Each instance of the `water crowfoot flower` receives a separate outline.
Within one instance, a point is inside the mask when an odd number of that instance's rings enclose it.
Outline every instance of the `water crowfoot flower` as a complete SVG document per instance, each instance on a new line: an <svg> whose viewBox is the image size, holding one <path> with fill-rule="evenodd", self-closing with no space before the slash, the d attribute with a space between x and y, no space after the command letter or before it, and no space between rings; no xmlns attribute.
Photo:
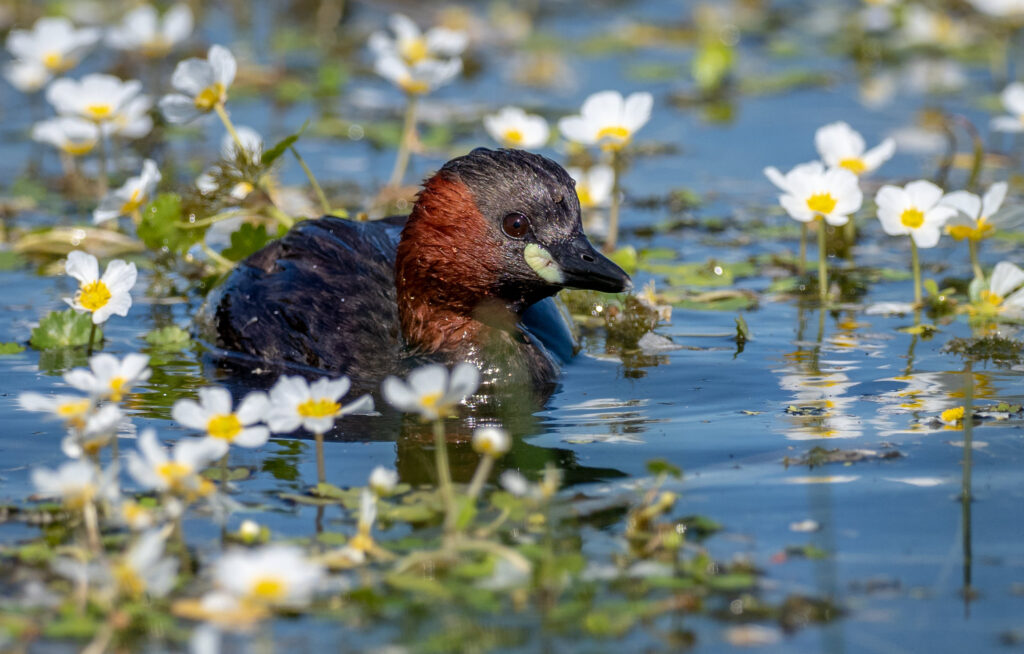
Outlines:
<svg viewBox="0 0 1024 654"><path fill-rule="evenodd" d="M77 280L80 286L73 298L64 299L75 310L80 312L89 311L92 315L92 321L94 325L102 324L112 315L126 316L132 304L130 292L137 279L137 271L135 265L118 259L112 260L108 265L102 277L99 276L98 260L92 255L76 250L68 254L65 266L66 273Z"/></svg>
<svg viewBox="0 0 1024 654"><path fill-rule="evenodd" d="M323 435L330 430L337 419L352 412L366 412L374 410L372 396L365 395L346 405L341 405L340 400L350 389L350 380L344 376L335 380L323 378L311 384L301 377L282 376L271 389L266 419L271 431L275 433L289 433L302 427L314 434L316 443L318 482L323 484L326 479L323 450Z"/></svg>
<svg viewBox="0 0 1024 654"><path fill-rule="evenodd" d="M348 547L364 554L371 552L376 546L372 537L372 528L377 516L377 494L364 487L360 496L360 504L356 535L348 542Z"/></svg>
<svg viewBox="0 0 1024 654"><path fill-rule="evenodd" d="M967 240L972 267L976 278L983 278L983 274L977 254L977 243L993 234L996 228L992 218L1001 207L1008 188L1006 182L999 182L992 185L982 198L967 191L956 191L943 196L941 203L957 209L958 213L949 219L946 224L946 230L954 240Z"/></svg>
<svg viewBox="0 0 1024 654"><path fill-rule="evenodd" d="M230 393L226 389L217 387L199 388L199 403L189 399L178 400L172 408L172 417L184 426L203 432L206 436L203 440L209 442L211 450L216 450L218 457L227 454L230 443L245 447L260 447L269 439L268 427L256 424L262 420L268 405L267 394L260 392L252 392L245 396L236 410L232 412L232 401Z"/></svg>
<svg viewBox="0 0 1024 654"><path fill-rule="evenodd" d="M117 114L121 110L141 92L142 84L137 80L123 81L116 77L104 74L88 74L80 80L65 78L55 80L47 89L46 98L60 115L75 116L100 124L113 120Z"/></svg>
<svg viewBox="0 0 1024 654"><path fill-rule="evenodd" d="M528 114L521 108L509 106L502 109L496 114L485 116L483 120L485 129L493 139L504 147L530 149L541 147L547 143L549 135L549 126L543 117L533 114Z"/></svg>
<svg viewBox="0 0 1024 654"><path fill-rule="evenodd" d="M1013 82L1004 89L1000 96L1001 101L1004 107L1010 115L992 118L991 125L992 130L1014 133L1024 131L1024 83L1018 82Z"/></svg>
<svg viewBox="0 0 1024 654"><path fill-rule="evenodd" d="M34 392L26 392L19 395L18 400L20 408L28 411L49 413L53 416L62 420L69 426L79 428L83 427L94 406L92 400L88 398L74 395L57 395L49 396Z"/></svg>
<svg viewBox="0 0 1024 654"><path fill-rule="evenodd" d="M120 409L115 404L106 404L87 417L84 426L78 428L72 427L61 443L62 452L70 458L75 459L81 458L84 454L95 460L101 448L108 444L115 436L124 416Z"/></svg>
<svg viewBox="0 0 1024 654"><path fill-rule="evenodd" d="M177 559L163 556L168 529L161 529L143 533L124 554L112 563L110 572L119 595L126 598L139 599L147 595L151 597L162 597L168 594L176 582L179 563Z"/></svg>
<svg viewBox="0 0 1024 654"><path fill-rule="evenodd" d="M891 235L909 235L911 239L912 265L914 271L915 291L915 304L920 306L922 300L920 270L918 248L930 248L935 246L940 239L942 225L956 213L956 209L940 203L943 197L942 189L927 180L920 180L910 183L902 188L890 185L883 186L875 196L879 219L885 232Z"/></svg>
<svg viewBox="0 0 1024 654"><path fill-rule="evenodd" d="M455 406L467 396L475 392L481 381L477 367L469 363L458 363L450 373L442 364L428 364L413 371L408 377L408 382L403 382L394 376L386 378L382 386L382 391L385 398L395 408L408 413L417 413L425 420L437 420L453 413Z"/></svg>
<svg viewBox="0 0 1024 654"><path fill-rule="evenodd" d="M13 87L24 93L34 93L39 91L51 78L49 71L39 62L14 60L6 63L3 67L3 76Z"/></svg>
<svg viewBox="0 0 1024 654"><path fill-rule="evenodd" d="M996 265L989 280L988 288L979 291L975 300L970 309L972 315L987 317L998 315L1013 319L1024 318L1024 270L1009 262L1003 261Z"/></svg>
<svg viewBox="0 0 1024 654"><path fill-rule="evenodd" d="M394 492L399 479L397 471L385 468L381 466L377 466L372 471L368 482L371 489L379 496L387 496Z"/></svg>
<svg viewBox="0 0 1024 654"><path fill-rule="evenodd" d="M108 46L115 49L129 51L138 51L148 57L161 57L167 54L177 45L189 37L193 30L194 20L192 12L186 3L178 3L171 7L161 19L153 6L148 4L140 6L124 15L120 24L109 29L105 39Z"/></svg>
<svg viewBox="0 0 1024 654"><path fill-rule="evenodd" d="M100 130L95 123L76 117L65 116L39 122L34 125L31 131L31 138L35 141L51 145L67 155L80 156L87 154L94 149L100 139Z"/></svg>
<svg viewBox="0 0 1024 654"><path fill-rule="evenodd" d="M93 211L93 223L100 224L123 215L132 217L133 221L137 224L141 223L140 207L151 198L156 187L162 177L154 161L146 159L143 164L143 168L140 175L129 178L123 186L109 193L101 199L99 206Z"/></svg>
<svg viewBox="0 0 1024 654"><path fill-rule="evenodd" d="M82 513L90 548L95 552L100 551L99 526L94 502L102 496L108 495L113 474L101 474L93 463L83 460L66 462L55 470L44 468L34 468L31 473L31 479L39 496L60 498L66 509Z"/></svg>
<svg viewBox="0 0 1024 654"><path fill-rule="evenodd" d="M221 447L211 439L182 439L175 443L172 454L159 444L154 430L146 429L138 438L138 450L128 454L127 470L141 487L177 496L188 501L207 495L213 490L213 485L199 476L201 470L224 452Z"/></svg>
<svg viewBox="0 0 1024 654"><path fill-rule="evenodd" d="M847 224L851 215L861 207L863 198L856 175L846 168L837 167L826 169L821 162L811 162L796 166L784 176L774 167L764 168L764 174L783 192L778 201L792 218L805 224L815 220L836 226ZM824 306L828 296L826 233L824 223L819 228L818 240L819 252L819 297ZM801 263L804 259L806 234L804 231L801 242Z"/></svg>
<svg viewBox="0 0 1024 654"><path fill-rule="evenodd" d="M576 191L582 209L591 209L607 205L610 198L614 181L614 171L610 166L603 164L597 164L584 171L583 169L571 167L566 169L569 174L576 182Z"/></svg>
<svg viewBox="0 0 1024 654"><path fill-rule="evenodd" d="M323 567L308 559L298 547L284 545L270 545L254 550L235 550L227 553L218 560L214 569L214 579L219 587L237 601L244 604L285 608L293 608L308 605L323 576Z"/></svg>
<svg viewBox="0 0 1024 654"><path fill-rule="evenodd" d="M828 167L843 167L859 176L873 171L886 161L891 158L895 151L895 141L891 138L886 139L876 147L867 150L863 137L846 123L841 121L826 125L818 129L815 134L815 142L819 155Z"/></svg>
<svg viewBox="0 0 1024 654"><path fill-rule="evenodd" d="M133 386L150 378L151 372L148 366L149 356L131 352L121 360L110 354L97 354L89 359L90 370L78 368L65 373L64 379L70 386L87 393L95 399L108 399L114 402L120 402Z"/></svg>
<svg viewBox="0 0 1024 654"><path fill-rule="evenodd" d="M111 120L104 122L101 126L103 134L108 137L118 137L128 139L139 139L150 133L153 127L153 118L149 115L154 103L149 95L139 95L124 104Z"/></svg>
<svg viewBox="0 0 1024 654"><path fill-rule="evenodd" d="M228 97L227 92L234 80L237 69L236 60L229 50L219 45L213 45L208 52L207 59L189 58L178 63L172 76L172 85L179 93L166 94L159 102L159 107L168 121L175 124L187 123L211 111L216 111L228 131L241 148L241 142L233 125L223 107Z"/></svg>
<svg viewBox="0 0 1024 654"><path fill-rule="evenodd" d="M511 438L507 431L498 427L488 426L475 429L471 441L473 449L483 456L471 480L467 494L471 501L475 501L479 494L484 483L490 474L494 461L507 453L511 446Z"/></svg>
<svg viewBox="0 0 1024 654"><path fill-rule="evenodd" d="M6 47L16 60L41 66L50 74L58 74L66 72L78 64L82 58L100 39L100 31L94 28L75 28L70 21L62 17L44 17L36 21L31 30L16 29L11 31L6 42Z"/></svg>

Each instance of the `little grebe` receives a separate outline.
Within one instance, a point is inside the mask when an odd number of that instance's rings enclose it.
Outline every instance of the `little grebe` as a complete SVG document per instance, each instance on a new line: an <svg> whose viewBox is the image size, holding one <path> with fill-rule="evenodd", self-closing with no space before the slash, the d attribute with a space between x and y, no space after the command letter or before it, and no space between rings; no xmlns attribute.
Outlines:
<svg viewBox="0 0 1024 654"><path fill-rule="evenodd" d="M552 318L545 300L564 287L618 293L632 288L627 273L594 249L582 231L580 206L572 179L561 166L542 156L522 151L479 149L448 162L425 184L409 216L365 223L331 217L300 222L285 235L240 263L209 301L202 321L218 347L265 362L292 365L347 375L367 385L431 359L448 364L469 360L491 375L514 377L540 385L555 381L558 368L544 336L544 321Z"/></svg>

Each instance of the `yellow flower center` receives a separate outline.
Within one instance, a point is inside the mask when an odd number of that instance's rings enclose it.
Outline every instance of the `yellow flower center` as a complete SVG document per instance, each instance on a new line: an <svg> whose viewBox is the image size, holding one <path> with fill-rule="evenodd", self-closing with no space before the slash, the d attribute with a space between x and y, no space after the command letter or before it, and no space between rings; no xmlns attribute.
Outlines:
<svg viewBox="0 0 1024 654"><path fill-rule="evenodd" d="M956 423L963 420L965 413L964 406L953 407L942 412L940 417L943 422L950 423Z"/></svg>
<svg viewBox="0 0 1024 654"><path fill-rule="evenodd" d="M127 524L132 525L137 523L141 523L149 518L149 510L137 502L130 501L122 504L122 517Z"/></svg>
<svg viewBox="0 0 1024 654"><path fill-rule="evenodd" d="M94 312L104 307L108 303L111 298L111 293L109 289L102 280L96 280L82 286L78 292L77 302L83 308L91 312Z"/></svg>
<svg viewBox="0 0 1024 654"><path fill-rule="evenodd" d="M118 588L123 595L134 598L138 598L142 596L145 591L145 583L136 570L126 562L122 562L113 566L112 573Z"/></svg>
<svg viewBox="0 0 1024 654"><path fill-rule="evenodd" d="M89 399L84 399L62 403L57 406L56 412L58 416L66 420L71 420L79 417L83 415L89 410L91 403Z"/></svg>
<svg viewBox="0 0 1024 654"><path fill-rule="evenodd" d="M269 603L276 602L282 600L286 597L287 585L281 578L275 577L260 577L252 585L249 595L253 599Z"/></svg>
<svg viewBox="0 0 1024 654"><path fill-rule="evenodd" d="M130 214L137 210L146 198L141 193L140 189L136 189L132 191L130 198L122 205L120 212L123 214Z"/></svg>
<svg viewBox="0 0 1024 654"><path fill-rule="evenodd" d="M833 211L837 203L837 199L827 192L822 192L814 194L807 198L806 202L809 209L815 213L824 214L828 214Z"/></svg>
<svg viewBox="0 0 1024 654"><path fill-rule="evenodd" d="M607 141L602 147L609 149L618 149L624 146L628 141L631 135L630 130L622 125L604 127L600 130L597 135L598 142Z"/></svg>
<svg viewBox="0 0 1024 654"><path fill-rule="evenodd" d="M513 128L511 128L504 131L503 139L507 144L515 146L522 144L523 140L523 134L521 130Z"/></svg>
<svg viewBox="0 0 1024 654"><path fill-rule="evenodd" d="M947 231L951 236L955 240L959 241L965 239L969 239L973 241L979 241L989 237L995 232L995 226L988 222L986 218L982 216L977 221L974 227L967 225L957 225L949 227Z"/></svg>
<svg viewBox="0 0 1024 654"><path fill-rule="evenodd" d="M126 384L127 380L123 377L117 376L110 380L109 385L110 399L115 402L118 402L122 399L126 389Z"/></svg>
<svg viewBox="0 0 1024 654"><path fill-rule="evenodd" d="M67 140L61 146L62 151L74 156L80 156L86 154L92 150L96 144L96 140L79 141L79 142Z"/></svg>
<svg viewBox="0 0 1024 654"><path fill-rule="evenodd" d="M859 158L849 158L840 160L839 165L840 167L845 168L857 175L863 174L867 169L867 167L863 160Z"/></svg>
<svg viewBox="0 0 1024 654"><path fill-rule="evenodd" d="M593 206L593 198L588 187L579 184L576 188L579 201L582 207L589 207Z"/></svg>
<svg viewBox="0 0 1024 654"><path fill-rule="evenodd" d="M232 188L231 195L236 198L243 199L249 195L254 190L254 186L249 182L242 181L238 183Z"/></svg>
<svg viewBox="0 0 1024 654"><path fill-rule="evenodd" d="M57 51L47 51L42 58L42 62L46 68L52 71L60 71L64 69L65 65L65 61L63 55Z"/></svg>
<svg viewBox="0 0 1024 654"><path fill-rule="evenodd" d="M1003 301L1003 298L998 294L986 289L980 292L980 297L982 302L987 304L994 308L999 308Z"/></svg>
<svg viewBox="0 0 1024 654"><path fill-rule="evenodd" d="M924 222L924 213L915 208L908 208L903 211L901 215L901 223L905 226L911 229L916 229L921 227Z"/></svg>
<svg viewBox="0 0 1024 654"><path fill-rule="evenodd" d="M443 397L443 393L439 392L423 395L420 399L420 404L425 408L436 408L438 401Z"/></svg>
<svg viewBox="0 0 1024 654"><path fill-rule="evenodd" d="M113 112L113 106L108 103L96 103L87 105L84 109L84 111L89 118L95 121L101 121L110 117Z"/></svg>
<svg viewBox="0 0 1024 654"><path fill-rule="evenodd" d="M420 80L416 80L411 77L405 77L400 83L403 90L407 93L413 95L418 95L423 94L429 91L429 86L427 82Z"/></svg>
<svg viewBox="0 0 1024 654"><path fill-rule="evenodd" d="M156 466L155 470L160 477L174 490L180 490L180 486L183 480L191 474L192 468L185 464L174 461L168 461Z"/></svg>
<svg viewBox="0 0 1024 654"><path fill-rule="evenodd" d="M402 56L410 65L414 65L427 58L429 52L427 42L425 38L421 37L415 39L405 40L400 43L400 51Z"/></svg>
<svg viewBox="0 0 1024 654"><path fill-rule="evenodd" d="M341 408L339 404L327 398L312 398L299 404L296 411L303 417L318 418L333 416L337 414Z"/></svg>
<svg viewBox="0 0 1024 654"><path fill-rule="evenodd" d="M226 99L225 94L226 90L223 84L216 82L202 91L195 97L194 103L197 109L204 112L212 110L214 106Z"/></svg>
<svg viewBox="0 0 1024 654"><path fill-rule="evenodd" d="M354 549L367 552L374 548L374 541L372 537L368 532L368 529L364 531L361 527L359 531L349 542L348 545Z"/></svg>
<svg viewBox="0 0 1024 654"><path fill-rule="evenodd" d="M242 424L234 413L215 415L209 419L207 426L207 432L211 437L225 440L231 442L242 430Z"/></svg>

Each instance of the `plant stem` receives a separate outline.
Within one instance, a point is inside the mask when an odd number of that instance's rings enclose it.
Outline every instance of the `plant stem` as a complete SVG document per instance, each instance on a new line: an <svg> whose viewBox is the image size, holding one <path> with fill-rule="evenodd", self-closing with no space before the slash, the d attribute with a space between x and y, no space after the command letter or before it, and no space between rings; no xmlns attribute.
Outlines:
<svg viewBox="0 0 1024 654"><path fill-rule="evenodd" d="M228 458L229 454L227 451L221 458L219 463L220 481L220 490L226 494L228 477Z"/></svg>
<svg viewBox="0 0 1024 654"><path fill-rule="evenodd" d="M446 536L451 534L454 528L456 517L456 509L454 492L451 478L447 447L447 443L443 419L438 417L433 423L433 431L435 446L435 462L438 478L438 484L445 507L444 532Z"/></svg>
<svg viewBox="0 0 1024 654"><path fill-rule="evenodd" d="M215 111L234 141L240 153L245 154L248 158L248 152L243 145L241 140L235 128L226 111L222 102L218 102L214 106Z"/></svg>
<svg viewBox="0 0 1024 654"><path fill-rule="evenodd" d="M415 118L418 99L416 95L409 94L403 121L402 133L398 151L388 186L395 187L399 186L402 182L409 162L412 140L415 134Z"/></svg>
<svg viewBox="0 0 1024 654"><path fill-rule="evenodd" d="M801 222L801 231L799 247L799 266L798 270L801 275L806 271L806 255L809 226L807 222Z"/></svg>
<svg viewBox="0 0 1024 654"><path fill-rule="evenodd" d="M87 349L87 356L91 356L93 354L94 344L97 328L96 322L91 322L89 339Z"/></svg>
<svg viewBox="0 0 1024 654"><path fill-rule="evenodd" d="M326 196L311 170L293 145L288 148L296 159L304 171L321 204L321 209L324 214L330 214L331 208Z"/></svg>
<svg viewBox="0 0 1024 654"><path fill-rule="evenodd" d="M212 249L205 242L201 242L201 248L205 254L211 258L216 263L218 267L228 270L232 269L234 267L235 263Z"/></svg>
<svg viewBox="0 0 1024 654"><path fill-rule="evenodd" d="M611 156L612 160L613 180L611 195L611 201L609 210L608 233L603 248L604 252L613 252L617 246L621 200L621 151L617 149L612 151Z"/></svg>
<svg viewBox="0 0 1024 654"><path fill-rule="evenodd" d="M915 241L911 238L912 271L913 269L915 307L919 307L923 305L922 294L922 289L920 265L918 248Z"/></svg>
<svg viewBox="0 0 1024 654"><path fill-rule="evenodd" d="M484 454L474 474L468 489L467 494L470 500L475 502L479 495L484 483L489 476L494 462L494 457L488 454Z"/></svg>
<svg viewBox="0 0 1024 654"><path fill-rule="evenodd" d="M87 501L83 508L83 518L86 529L87 539L89 548L94 554L99 555L102 553L98 522L98 518L95 504L91 501Z"/></svg>
<svg viewBox="0 0 1024 654"><path fill-rule="evenodd" d="M827 249L827 224L823 218L819 218L818 231L818 238L819 260L818 265L819 287L819 296L822 307L826 306L828 299L828 292Z"/></svg>
<svg viewBox="0 0 1024 654"><path fill-rule="evenodd" d="M316 458L317 468L318 483L322 484L326 482L324 454L324 437L322 433L316 433L315 435Z"/></svg>
<svg viewBox="0 0 1024 654"><path fill-rule="evenodd" d="M971 238L967 239L968 244L970 259L975 279L982 279L985 277L978 258L978 241Z"/></svg>

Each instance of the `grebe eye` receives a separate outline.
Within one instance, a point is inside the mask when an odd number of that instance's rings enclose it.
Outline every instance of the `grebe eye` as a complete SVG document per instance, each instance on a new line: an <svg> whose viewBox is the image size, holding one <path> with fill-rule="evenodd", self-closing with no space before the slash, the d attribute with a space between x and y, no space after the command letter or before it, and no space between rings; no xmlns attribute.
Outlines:
<svg viewBox="0 0 1024 654"><path fill-rule="evenodd" d="M512 238L522 238L529 231L530 225L529 219L522 213L515 212L507 215L503 218L502 228L505 234Z"/></svg>

